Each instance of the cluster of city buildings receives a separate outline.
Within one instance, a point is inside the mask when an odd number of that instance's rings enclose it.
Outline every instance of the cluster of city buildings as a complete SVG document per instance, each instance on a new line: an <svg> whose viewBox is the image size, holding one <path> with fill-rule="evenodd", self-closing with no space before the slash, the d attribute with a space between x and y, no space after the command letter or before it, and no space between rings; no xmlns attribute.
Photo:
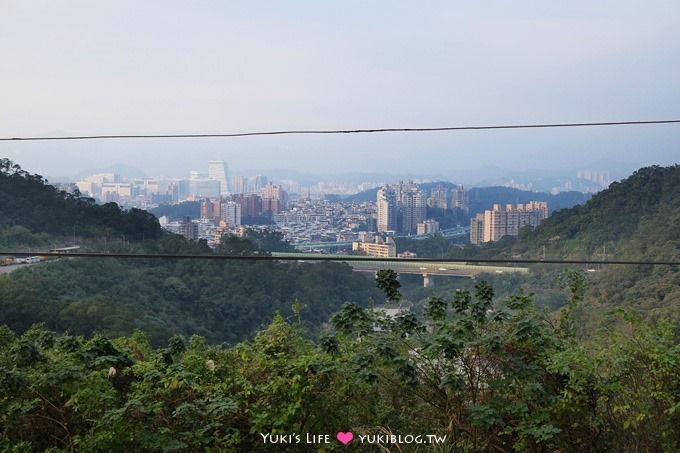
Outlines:
<svg viewBox="0 0 680 453"><path fill-rule="evenodd" d="M92 197L102 202L115 202L124 207L136 207L144 209L162 204L168 204L205 199L213 199L238 194L258 193L270 183L265 175L256 175L249 177L238 175L230 175L227 163L223 161L209 161L207 171L196 170L190 171L188 178L155 177L149 178L123 178L119 175L114 173L100 173L86 177L76 182L76 186L82 195Z"/></svg>
<svg viewBox="0 0 680 453"><path fill-rule="evenodd" d="M374 236L368 235L363 235L351 245L354 252L361 252L371 256L388 257L397 257L396 248L392 236L399 235L406 236L415 235L419 236L439 233L439 224L435 219L427 218L427 207L443 209L458 208L467 213L469 208L464 186L460 185L450 191L442 186L432 189L429 198L419 186L412 181L405 183L401 181L397 184L385 185L378 190L375 207L375 229L379 234Z"/></svg>
<svg viewBox="0 0 680 453"><path fill-rule="evenodd" d="M414 181L385 184L378 189L375 202L332 202L322 197L312 197L309 189L303 195L300 185L293 180L275 185L262 175L247 177L236 175L230 177L227 163L223 161L209 161L207 171L191 171L188 178L143 178L124 180L114 173L94 174L75 183L81 194L93 197L103 202L115 202L124 207L149 208L164 203L170 204L188 200L200 202L200 217L177 220L161 218L161 226L191 239L205 239L211 247L218 244L224 234L239 234L243 232L243 224L251 224L253 219L266 217L294 246L323 249L325 244L335 244L339 247L351 248L353 252L375 256L392 257L397 255L393 236L421 236L439 233L439 223L428 216L428 208L445 209L459 209L469 214L468 196L462 184L450 189L441 185L431 189L429 195ZM470 243L475 244L498 240L505 235L517 235L523 226L537 226L548 214L547 202L531 202L526 204L508 205L503 209L497 204L490 210L475 215L470 222ZM600 173L579 175L599 181L607 179L609 175ZM288 188L297 196L290 197Z"/></svg>
<svg viewBox="0 0 680 453"><path fill-rule="evenodd" d="M468 205L467 198L464 188L460 185L450 191L440 186L432 190L430 198L420 189L419 185L410 181L406 183L401 182L397 184L385 185L378 190L376 204L376 220L378 232L394 232L398 234L409 235L435 233L437 227L433 220L427 221L427 206L443 209L459 208L468 213Z"/></svg>
<svg viewBox="0 0 680 453"><path fill-rule="evenodd" d="M598 185L600 190L606 188L611 184L612 180L611 173L606 170L600 170L586 169L577 171L577 178L587 181L590 181Z"/></svg>
<svg viewBox="0 0 680 453"><path fill-rule="evenodd" d="M270 182L268 177L264 175L244 176L230 173L228 165L225 161L209 161L206 170L192 170L186 178L161 177L127 178L115 173L99 173L82 178L74 184L81 194L105 203L114 202L125 208L133 207L147 209L163 204L168 204L205 199L212 199L238 194L259 194ZM378 183L362 183L356 184L337 182L319 182L304 188L298 181L283 179L277 182L277 187L291 194L299 194L305 191L309 194L319 195L328 194L352 194L375 187ZM62 185L63 190L72 191L73 188ZM272 211L283 211L280 207L273 207ZM271 210L265 205L264 211Z"/></svg>
<svg viewBox="0 0 680 453"><path fill-rule="evenodd" d="M285 238L295 246L306 250L352 249L355 253L364 253L368 255L390 257L396 256L396 247L392 237L398 235L431 235L440 231L437 220L427 218L427 206L445 207L451 204L450 197L441 195L447 190L437 189L429 199L416 183L410 181L384 186L377 191L376 202L344 202L312 197L308 194L289 199L288 193L281 188L269 183L257 193L223 196L201 199L200 218L169 222L162 219L164 227L192 239L206 239L210 245L216 245L223 234L238 232L245 218L265 216L275 224L275 228L283 233ZM453 193L464 193L463 188L459 186Z"/></svg>
<svg viewBox="0 0 680 453"><path fill-rule="evenodd" d="M226 234L242 234L243 230L242 225L244 218L252 219L264 216L270 218L287 209L288 193L280 187L269 182L256 193L227 195L221 194L215 197L207 197L200 200L200 214L198 219L185 218L178 221L170 221L163 217L159 219L163 228L182 235L192 240L205 239L211 247L219 244L222 236Z"/></svg>

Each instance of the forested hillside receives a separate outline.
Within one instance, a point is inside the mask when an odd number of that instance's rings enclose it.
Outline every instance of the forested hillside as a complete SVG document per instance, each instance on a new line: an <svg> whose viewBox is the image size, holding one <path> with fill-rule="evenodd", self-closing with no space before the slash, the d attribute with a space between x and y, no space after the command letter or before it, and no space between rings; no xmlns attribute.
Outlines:
<svg viewBox="0 0 680 453"><path fill-rule="evenodd" d="M577 259L599 261L680 262L680 165L668 167L649 167L640 169L628 178L613 184L607 189L597 194L584 205L558 211L536 228L523 230L518 238L509 238L478 250L476 256L560 259ZM647 316L680 320L680 274L678 266L637 264L623 265L603 265L595 264L590 266L588 301L583 317L584 324L590 325L590 332L600 323L607 312L616 306L634 308ZM537 272L549 272L548 267L536 266Z"/></svg>
<svg viewBox="0 0 680 453"><path fill-rule="evenodd" d="M646 317L680 320L680 273L677 266L640 264L616 265L598 264L607 261L664 262L678 262L680 258L680 175L680 165L666 167L654 167L642 168L629 177L613 184L582 205L556 211L536 228L527 228L521 231L519 237L506 237L497 242L479 246L458 247L437 236L419 241L407 238L397 238L397 251L414 251L421 257L464 259L588 260L596 263L578 266L588 273L586 293L588 302L582 309L581 318L584 334L592 334L607 321L607 314L613 309L623 307L635 309ZM512 294L521 288L538 294L537 303L555 310L566 302L560 289L564 284L561 275L564 266L556 264L530 264L530 273L526 276L495 275L489 277L500 294ZM437 294L439 289L413 291L410 287L408 293L417 295L416 301L422 304L429 295Z"/></svg>
<svg viewBox="0 0 680 453"><path fill-rule="evenodd" d="M363 275L352 272L349 266L337 263L304 264L244 261L159 260L74 258L45 263L0 276L0 325L5 324L20 332L36 323L43 323L51 329L85 335L99 333L114 336L129 335L136 329L144 331L155 345L163 344L170 336L200 334L212 343L234 343L247 338L266 325L278 311L287 318L297 318L313 332L347 300L366 301L377 294L370 280Z"/></svg>
<svg viewBox="0 0 680 453"><path fill-rule="evenodd" d="M609 188L595 195L585 204L555 212L536 229L525 231L512 248L513 252L534 254L545 245L549 252L569 257L604 257L605 252L609 258L626 259L668 259L677 258L680 251L678 244L680 233L676 227L680 220L680 165L666 167L652 167L642 168L626 179L611 184Z"/></svg>

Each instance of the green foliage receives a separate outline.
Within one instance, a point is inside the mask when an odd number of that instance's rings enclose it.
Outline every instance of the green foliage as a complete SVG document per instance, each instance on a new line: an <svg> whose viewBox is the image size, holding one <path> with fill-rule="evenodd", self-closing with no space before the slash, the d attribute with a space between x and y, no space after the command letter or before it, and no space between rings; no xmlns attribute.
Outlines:
<svg viewBox="0 0 680 453"><path fill-rule="evenodd" d="M679 379L670 376L679 371L677 335L667 326L651 327L625 341L615 332L607 332L587 345L575 342L572 331L564 327L566 320L558 328L534 310L533 294L520 293L509 298L502 309L495 308L493 289L485 282L479 282L473 291L457 291L449 305L440 298L432 298L425 307L425 322L410 314L389 319L355 306L336 315L334 326L339 332L332 347L353 362L357 378L388 398L377 404L388 404L398 417L377 418L375 411L356 415L356 426L389 426L394 430L401 426L410 431L448 432L454 448L469 451L489 450L542 451L564 449L568 451L638 451L646 441L657 451L674 451L680 438L675 419L666 420L662 417L677 417ZM582 303L585 296L583 274L566 274L572 301ZM650 428L655 422L663 429L655 433ZM358 330L363 330L362 336L348 335ZM365 330L369 322L378 328Z"/></svg>
<svg viewBox="0 0 680 453"><path fill-rule="evenodd" d="M443 298L437 297L431 297L427 303L424 309L424 313L426 318L432 321L439 321L445 318L446 315L447 303Z"/></svg>
<svg viewBox="0 0 680 453"><path fill-rule="evenodd" d="M140 332L112 341L98 334L91 338L56 334L36 325L19 336L0 326L0 447L5 451L281 451L302 446L264 443L261 434L287 435L351 430L355 436L380 433L446 435L446 443L437 447L441 451L677 451L680 447L680 350L676 324L644 325L634 312L619 309L615 315L627 326L626 330L602 330L587 342L579 342L569 331L536 313L532 294L521 293L511 296L500 309L491 286L482 280L471 290L457 291L449 302L437 297L429 300L424 320L407 311L394 317L347 302L331 320L332 328L319 339L318 346L303 337L300 326L278 314L253 339L228 348L209 345L202 336L172 337L163 348L153 349L147 337ZM578 276L571 275L572 297L583 296ZM388 441L372 447L404 450ZM326 451L339 450L340 444L330 444Z"/></svg>
<svg viewBox="0 0 680 453"><path fill-rule="evenodd" d="M279 232L266 230L262 231L247 229L244 237L239 237L232 235L228 235L224 236L217 250L220 253L228 255L244 256L268 254L272 252L294 252L295 248L288 242L284 238L283 234Z"/></svg>
<svg viewBox="0 0 680 453"><path fill-rule="evenodd" d="M354 302L346 302L342 307L341 311L333 315L331 319L331 323L336 330L346 335L356 334L361 335L368 333L368 332L372 326L373 318L367 311Z"/></svg>
<svg viewBox="0 0 680 453"><path fill-rule="evenodd" d="M383 269L378 271L375 278L377 287L383 292L390 303L398 303L402 297L399 291L401 285L398 279L397 273L390 269Z"/></svg>
<svg viewBox="0 0 680 453"><path fill-rule="evenodd" d="M581 310L585 297L587 286L587 280L584 273L573 270L566 270L564 276L563 287L568 287L570 295L569 300L566 306L562 308L560 315L560 329L562 334L568 337L573 337L575 334L577 316Z"/></svg>

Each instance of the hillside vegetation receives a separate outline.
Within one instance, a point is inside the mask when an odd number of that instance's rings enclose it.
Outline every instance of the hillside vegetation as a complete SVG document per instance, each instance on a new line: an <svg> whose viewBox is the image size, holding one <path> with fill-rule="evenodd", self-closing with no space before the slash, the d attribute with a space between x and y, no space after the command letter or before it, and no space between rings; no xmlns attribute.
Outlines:
<svg viewBox="0 0 680 453"><path fill-rule="evenodd" d="M640 169L628 178L614 183L607 189L597 194L584 205L558 211L536 228L523 231L518 238L503 241L480 250L482 256L560 259L578 259L598 261L680 262L680 165L668 167L649 167ZM588 302L582 320L593 328L611 308L622 307L634 308L647 316L680 320L680 274L678 266L638 264L628 265L591 265L587 296ZM550 273L544 266L536 266L536 271Z"/></svg>
<svg viewBox="0 0 680 453"><path fill-rule="evenodd" d="M607 265L598 263L608 261L659 262L680 262L680 165L665 167L654 166L640 169L629 177L598 193L582 205L558 210L536 228L524 228L518 237L506 237L495 243L461 248L449 244L442 236L420 241L403 238L397 239L398 251L412 250L422 257L466 259L482 259L589 260L597 263L580 267L584 270L588 269L587 304L583 307L582 320L585 333L593 333L611 309L622 307L632 308L651 318L668 318L680 320L680 273L677 266L640 264L622 265ZM511 294L521 288L535 292L544 306L559 308L565 301L560 292L562 270L565 266L542 264L530 265L530 276L493 276L494 285L505 294Z"/></svg>
<svg viewBox="0 0 680 453"><path fill-rule="evenodd" d="M677 226L680 219L680 165L667 167L652 167L642 168L629 177L619 182L615 182L584 204L555 212L536 229L526 231L511 248L511 252L524 254L537 257L540 247L546 246L550 256L577 257L589 259L596 258L648 260L666 260L677 259L680 254L678 243L680 236Z"/></svg>

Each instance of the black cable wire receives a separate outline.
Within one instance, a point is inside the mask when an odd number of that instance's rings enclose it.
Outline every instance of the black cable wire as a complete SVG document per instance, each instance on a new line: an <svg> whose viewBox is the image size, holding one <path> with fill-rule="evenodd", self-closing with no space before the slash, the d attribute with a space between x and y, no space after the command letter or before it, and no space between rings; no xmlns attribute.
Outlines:
<svg viewBox="0 0 680 453"><path fill-rule="evenodd" d="M628 121L606 122L563 123L543 124L506 125L474 126L439 127L423 128L388 128L366 129L336 130L292 130L212 134L158 134L124 135L111 134L97 135L55 136L37 137L20 137L0 138L0 141L39 141L72 140L124 139L157 139L164 138L168 139L183 138L223 138L253 136L288 135L335 134L381 133L396 132L426 132L449 131L478 130L509 129L552 128L585 127L615 126L638 125L667 124L680 123L680 118L671 120Z"/></svg>
<svg viewBox="0 0 680 453"><path fill-rule="evenodd" d="M425 263L498 264L573 264L596 265L606 264L627 265L666 265L671 266L680 265L680 261L662 261L616 260L607 261L585 260L520 259L443 259L405 258L388 258L357 256L324 255L312 256L287 256L253 255L248 256L238 255L197 255L114 253L90 253L36 252L0 251L0 255L25 256L76 257L91 258L122 258L145 259L175 259L208 260L261 261L331 261L374 262L404 263L408 262Z"/></svg>

